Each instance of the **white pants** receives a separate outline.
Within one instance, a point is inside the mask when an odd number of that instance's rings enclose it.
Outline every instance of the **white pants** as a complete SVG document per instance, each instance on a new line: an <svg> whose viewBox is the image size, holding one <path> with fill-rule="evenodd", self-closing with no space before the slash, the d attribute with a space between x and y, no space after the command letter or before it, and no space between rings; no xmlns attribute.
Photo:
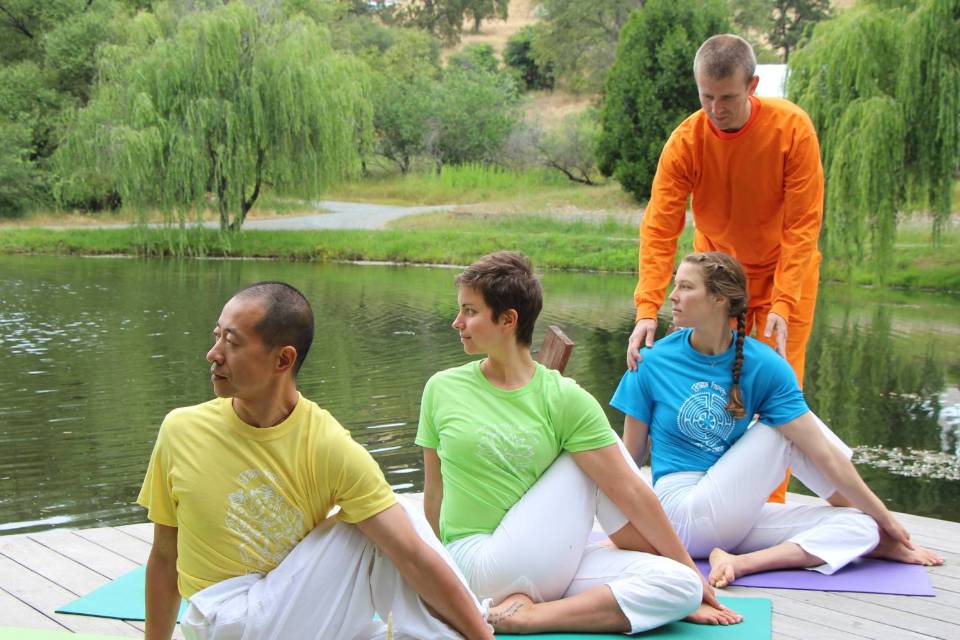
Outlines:
<svg viewBox="0 0 960 640"><path fill-rule="evenodd" d="M706 558L712 549L717 547L736 554L757 551L790 541L825 562L814 570L831 574L875 547L880 539L875 520L855 509L823 506L767 503L768 496L783 480L786 467L806 486L822 498L829 498L836 490L808 458L776 429L757 422L706 472L677 472L659 478L654 489L681 540L694 558ZM852 452L830 429L817 418L821 430L830 442L849 458Z"/></svg>
<svg viewBox="0 0 960 640"><path fill-rule="evenodd" d="M631 626L631 633L637 633L683 618L699 606L702 595L702 581L693 570L673 560L652 554L617 549L599 544L587 544L596 515L608 535L619 530L628 522L622 513L578 466L569 454L562 454L509 511L492 534L479 534L452 541L448 548L466 576L471 589L480 599L491 598L496 604L512 593L524 593L537 602L552 601L579 594L603 584L609 588ZM639 475L638 469L620 444L622 452Z"/></svg>
<svg viewBox="0 0 960 640"><path fill-rule="evenodd" d="M383 621L392 613L395 638L431 640L460 637L455 631L431 615L420 598L403 580L396 568L357 527L342 522L328 521L308 534L275 569L266 574L252 574L229 579L202 590L193 596L180 626L188 640L362 640L386 637L386 625L372 619L375 611ZM419 509L397 496L419 535L443 557L463 580L449 555L437 539ZM478 609L485 613L485 608L477 602Z"/></svg>

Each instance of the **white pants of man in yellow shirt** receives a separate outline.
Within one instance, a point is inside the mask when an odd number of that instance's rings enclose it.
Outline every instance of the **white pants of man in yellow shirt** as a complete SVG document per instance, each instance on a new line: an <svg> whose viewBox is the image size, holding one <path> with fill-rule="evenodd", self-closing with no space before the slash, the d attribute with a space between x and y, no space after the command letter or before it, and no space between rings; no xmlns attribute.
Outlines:
<svg viewBox="0 0 960 640"><path fill-rule="evenodd" d="M425 640L460 637L455 631L431 614L415 591L405 583L394 565L356 526L329 519L304 538L272 572L231 578L200 591L192 597L181 624L187 640L369 640L387 638L385 621L392 612L394 638ZM397 496L420 536L443 557L466 584L455 564L431 530L418 505ZM485 613L487 604L476 604ZM379 614L380 620L373 620L374 613Z"/></svg>

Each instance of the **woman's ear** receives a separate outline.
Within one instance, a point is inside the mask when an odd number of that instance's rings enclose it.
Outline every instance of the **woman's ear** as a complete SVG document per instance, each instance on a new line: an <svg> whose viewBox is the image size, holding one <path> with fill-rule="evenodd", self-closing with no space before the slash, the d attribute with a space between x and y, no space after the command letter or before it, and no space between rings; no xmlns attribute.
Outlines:
<svg viewBox="0 0 960 640"><path fill-rule="evenodd" d="M511 308L503 312L498 319L498 323L505 328L516 328L519 316L518 312L515 309Z"/></svg>

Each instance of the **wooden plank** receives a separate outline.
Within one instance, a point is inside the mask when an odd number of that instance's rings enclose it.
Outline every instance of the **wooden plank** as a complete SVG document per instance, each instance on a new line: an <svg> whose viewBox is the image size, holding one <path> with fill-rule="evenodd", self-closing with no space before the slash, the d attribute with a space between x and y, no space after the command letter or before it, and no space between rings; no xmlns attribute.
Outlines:
<svg viewBox="0 0 960 640"><path fill-rule="evenodd" d="M954 577L941 574L931 570L929 573L932 585L933 585L938 595L942 592L945 593L960 593L960 579Z"/></svg>
<svg viewBox="0 0 960 640"><path fill-rule="evenodd" d="M56 608L76 599L78 595L43 577L4 556L0 556L0 576L3 576L3 589L18 600L39 611L69 630L78 633L94 633L119 635L125 637L138 637L142 634L138 629L122 621L83 616L60 614L53 612Z"/></svg>
<svg viewBox="0 0 960 640"><path fill-rule="evenodd" d="M142 523L126 525L122 525L115 528L152 545L154 529L154 524L150 522Z"/></svg>
<svg viewBox="0 0 960 640"><path fill-rule="evenodd" d="M18 599L0 587L0 613L2 613L2 620L0 626L7 626L49 630L64 630L63 626L41 612Z"/></svg>
<svg viewBox="0 0 960 640"><path fill-rule="evenodd" d="M151 545L131 535L110 527L75 530L75 534L99 545L140 565L145 564L150 553Z"/></svg>
<svg viewBox="0 0 960 640"><path fill-rule="evenodd" d="M111 579L115 579L136 568L139 564L77 534L75 530L53 530L29 535L31 540Z"/></svg>
<svg viewBox="0 0 960 640"><path fill-rule="evenodd" d="M764 590L768 597L773 597L775 591L777 598L774 604L786 605L786 601L802 602L846 615L871 621L890 627L890 632L876 636L885 640L905 631L910 631L935 638L945 638L960 637L960 627L951 623L930 619L912 612L892 609L872 601L873 594L856 594L864 597L855 603L843 594L814 591L792 590ZM927 598L909 598L912 603Z"/></svg>
<svg viewBox="0 0 960 640"><path fill-rule="evenodd" d="M76 594L85 595L108 582L110 578L61 555L50 549L41 545L26 536L12 544L5 545L0 554L13 560L28 569Z"/></svg>
<svg viewBox="0 0 960 640"><path fill-rule="evenodd" d="M843 596L852 600L880 605L892 611L900 611L920 615L929 619L950 623L956 627L957 637L960 637L960 595L941 593L934 598L924 597L911 598L902 596L883 594L844 593Z"/></svg>
<svg viewBox="0 0 960 640"><path fill-rule="evenodd" d="M720 592L724 596L747 597L764 597L773 600L774 620L774 637L821 638L864 638L888 640L892 638L907 640L928 640L932 637L859 616L856 608L837 601L835 610L790 596L797 590L764 589L741 587L730 587ZM837 600L840 594L820 592L823 596Z"/></svg>

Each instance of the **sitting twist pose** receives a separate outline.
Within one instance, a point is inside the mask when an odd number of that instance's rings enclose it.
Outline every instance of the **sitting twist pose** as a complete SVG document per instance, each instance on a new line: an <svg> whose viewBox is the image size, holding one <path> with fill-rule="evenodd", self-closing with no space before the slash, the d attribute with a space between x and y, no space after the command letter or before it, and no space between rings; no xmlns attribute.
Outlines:
<svg viewBox="0 0 960 640"><path fill-rule="evenodd" d="M710 557L710 585L724 587L739 577L760 571L788 568L810 568L829 575L862 555L918 564L942 564L940 555L913 545L907 531L863 481L850 461L851 450L809 410L789 363L768 346L744 334L744 318L747 308L747 281L739 262L724 253L689 254L677 269L671 300L674 326L681 328L645 350L636 371L626 371L610 403L625 413L624 443L638 464L645 459L649 437L654 489L678 535L693 557ZM766 503L767 496L780 483L788 466L805 486L830 502L829 506Z"/></svg>
<svg viewBox="0 0 960 640"><path fill-rule="evenodd" d="M486 354L485 358L434 374L425 387L416 442L424 448L426 516L464 574L472 591L482 599L491 598L495 605L488 618L498 631L520 633L566 631L638 633L691 615L695 622L730 624L741 618L718 602L676 536L650 487L644 482L596 400L572 380L533 361L530 350L534 325L542 306L542 290L528 260L518 253L500 252L486 256L457 276L459 310L453 323L467 354ZM611 544L589 543L595 516L611 538Z"/></svg>

